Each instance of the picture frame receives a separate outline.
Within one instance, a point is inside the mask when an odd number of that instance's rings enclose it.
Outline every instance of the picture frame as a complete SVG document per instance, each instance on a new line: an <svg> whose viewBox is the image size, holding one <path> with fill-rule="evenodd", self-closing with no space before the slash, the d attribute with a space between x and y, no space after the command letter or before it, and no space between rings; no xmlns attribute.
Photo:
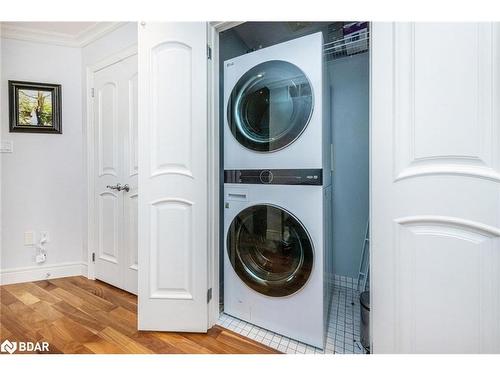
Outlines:
<svg viewBox="0 0 500 375"><path fill-rule="evenodd" d="M62 121L61 110L62 86L58 84L18 81L8 80L9 102L9 132L62 134Z"/></svg>

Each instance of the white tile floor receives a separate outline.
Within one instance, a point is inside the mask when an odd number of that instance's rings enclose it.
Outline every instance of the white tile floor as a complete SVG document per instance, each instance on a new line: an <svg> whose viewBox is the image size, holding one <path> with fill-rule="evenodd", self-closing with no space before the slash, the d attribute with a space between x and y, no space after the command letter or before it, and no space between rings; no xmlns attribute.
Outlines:
<svg viewBox="0 0 500 375"><path fill-rule="evenodd" d="M359 293L352 287L355 287L355 280L345 277L340 277L336 276L334 286L327 332L326 346L324 350L311 346L254 325L228 315L223 312L219 319L218 324L228 329L285 353L292 354L308 354L319 353L331 354L335 353L340 354L363 354L365 352L360 343L360 316Z"/></svg>

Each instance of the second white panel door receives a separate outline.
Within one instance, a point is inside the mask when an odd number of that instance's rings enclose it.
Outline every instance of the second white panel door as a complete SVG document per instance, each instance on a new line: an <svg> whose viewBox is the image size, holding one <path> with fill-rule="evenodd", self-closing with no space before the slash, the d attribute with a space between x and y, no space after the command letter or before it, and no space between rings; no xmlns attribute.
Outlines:
<svg viewBox="0 0 500 375"><path fill-rule="evenodd" d="M96 278L137 295L137 200L138 196L137 183L138 174L137 149L137 53L118 62L101 69L94 74L94 95L95 195L95 232L96 236L95 273Z"/></svg>

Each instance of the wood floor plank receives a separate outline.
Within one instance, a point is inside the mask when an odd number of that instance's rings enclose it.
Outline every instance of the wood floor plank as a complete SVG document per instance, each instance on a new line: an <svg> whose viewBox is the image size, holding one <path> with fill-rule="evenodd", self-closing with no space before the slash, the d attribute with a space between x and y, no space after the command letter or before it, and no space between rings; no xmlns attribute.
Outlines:
<svg viewBox="0 0 500 375"><path fill-rule="evenodd" d="M59 319L52 324L53 327L57 329L60 334L70 339L69 341L77 341L81 343L89 342L97 339L99 337L93 331L87 328L67 317L62 317L64 318Z"/></svg>
<svg viewBox="0 0 500 375"><path fill-rule="evenodd" d="M26 283L28 284L24 284L29 292L40 300L50 304L53 304L61 301L61 299L55 296L43 288L34 283Z"/></svg>
<svg viewBox="0 0 500 375"><path fill-rule="evenodd" d="M64 323L65 318L62 318L55 323L38 331L43 338L43 340L49 342L49 351L57 351L63 353L91 353L93 352L83 346L82 341L89 341L94 340L98 337L89 332L87 335L77 335L76 332L69 331ZM66 320L66 324L71 323ZM81 334L81 329L77 331Z"/></svg>
<svg viewBox="0 0 500 375"><path fill-rule="evenodd" d="M47 321L52 323L54 321L63 317L63 314L61 313L56 309L49 303L45 301L41 300L40 301L34 304L30 305L31 308L38 313Z"/></svg>
<svg viewBox="0 0 500 375"><path fill-rule="evenodd" d="M5 286L5 290L12 294L13 295L24 304L28 305L39 302L40 300L32 294L29 291L28 287L24 287L23 285L19 284L11 284L13 285L9 285Z"/></svg>
<svg viewBox="0 0 500 375"><path fill-rule="evenodd" d="M70 292L62 288L58 287L57 287L51 291L51 294L55 296L61 301L63 301L72 306L76 308L77 308L81 307L85 305L85 303L82 299L77 296L74 295ZM97 309L93 309L94 312L99 310Z"/></svg>
<svg viewBox="0 0 500 375"><path fill-rule="evenodd" d="M1 321L3 326L6 327L11 334L10 338L16 341L37 341L40 336L36 330L33 330L31 326L18 319L10 310L6 308L2 308L0 316Z"/></svg>
<svg viewBox="0 0 500 375"><path fill-rule="evenodd" d="M185 354L181 349L174 346L164 341L157 337L151 332L138 332L131 336L134 341L148 348L156 353L167 354Z"/></svg>
<svg viewBox="0 0 500 375"><path fill-rule="evenodd" d="M247 338L231 331L225 330L218 335L217 339L221 342L233 346L249 354L257 354L261 353L265 350L268 353L278 353L270 348L268 348L261 344L254 341L248 342Z"/></svg>
<svg viewBox="0 0 500 375"><path fill-rule="evenodd" d="M69 280L61 279L56 279L53 283L59 287L64 289L76 296L85 302L86 305L93 305L96 309L104 311L109 311L117 307L112 303L107 301L72 284Z"/></svg>
<svg viewBox="0 0 500 375"><path fill-rule="evenodd" d="M137 322L132 322L128 319L125 319L118 315L113 315L113 311L109 312L98 312L94 315L100 321L107 326L111 327L116 330L126 335L131 336L138 332L137 329Z"/></svg>
<svg viewBox="0 0 500 375"><path fill-rule="evenodd" d="M47 291L50 291L58 287L56 286L49 281L51 280L42 280L40 281L36 281L31 284L33 284ZM28 283L22 283L25 285L30 284Z"/></svg>
<svg viewBox="0 0 500 375"><path fill-rule="evenodd" d="M153 335L157 337L186 354L192 353L203 354L213 354L213 352L199 343L190 340L186 338L179 334L171 332L154 332Z"/></svg>
<svg viewBox="0 0 500 375"><path fill-rule="evenodd" d="M259 353L266 354L279 352L218 326L212 328L205 334L137 331L137 297L100 281L89 280L82 276L78 276L3 286L0 286L0 340L8 339L16 341L48 341L50 353L71 353L75 354L110 353L146 354L155 353L195 354L230 353Z"/></svg>
<svg viewBox="0 0 500 375"><path fill-rule="evenodd" d="M64 301L62 301L53 305L56 310L63 314L68 318L95 333L105 328L105 326L99 321L90 315L68 304Z"/></svg>
<svg viewBox="0 0 500 375"><path fill-rule="evenodd" d="M47 323L43 316L41 315L29 306L20 301L8 305L5 309L2 309L2 315L11 315L15 320L19 321L19 323L24 325L35 331L43 326Z"/></svg>
<svg viewBox="0 0 500 375"><path fill-rule="evenodd" d="M10 293L3 287L1 287L0 290L0 304L7 306L12 303L17 302L18 300L15 296Z"/></svg>
<svg viewBox="0 0 500 375"><path fill-rule="evenodd" d="M212 352L216 353L233 354L244 354L247 352L240 349L222 342L217 339L217 336L207 335L209 334L189 333L181 333L182 336L205 347Z"/></svg>
<svg viewBox="0 0 500 375"><path fill-rule="evenodd" d="M7 339L12 336L12 334L0 320L0 341L4 342L2 341L6 339ZM0 309L0 313L1 315L1 311Z"/></svg>
<svg viewBox="0 0 500 375"><path fill-rule="evenodd" d="M130 337L123 334L117 331L110 327L106 327L105 329L101 331L98 335L108 341L112 342L117 345L125 352L131 354L153 354L154 352L146 347L136 342Z"/></svg>
<svg viewBox="0 0 500 375"><path fill-rule="evenodd" d="M116 306L124 307L123 308L135 313L137 309L137 305L136 298L133 298L131 294L128 293L125 295L117 292L117 288L112 287L108 286L101 282L93 283L92 284L79 278L74 278L76 279L69 281L74 285L83 289L88 292L109 302Z"/></svg>

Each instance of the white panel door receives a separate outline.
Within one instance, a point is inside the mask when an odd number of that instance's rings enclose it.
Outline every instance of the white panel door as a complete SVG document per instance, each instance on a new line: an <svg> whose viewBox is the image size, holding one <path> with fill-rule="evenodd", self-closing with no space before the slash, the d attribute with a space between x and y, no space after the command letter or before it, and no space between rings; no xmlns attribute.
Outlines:
<svg viewBox="0 0 500 375"><path fill-rule="evenodd" d="M122 151L122 145L120 127L120 111L119 107L120 89L119 82L121 75L121 70L119 64L114 64L94 73L94 99L95 161L95 201L96 212L95 231L96 235L95 274L96 278L116 286L121 286L122 272L121 240L123 233L123 194L115 189L107 188L118 184L122 175L123 164L121 159Z"/></svg>
<svg viewBox="0 0 500 375"><path fill-rule="evenodd" d="M94 89L95 167L95 189L96 205L95 230L97 241L95 260L95 277L98 279L133 293L137 294L137 176L138 172L137 157L137 68L137 53L118 62L103 68L94 74ZM117 185L128 186L128 190L111 188Z"/></svg>
<svg viewBox="0 0 500 375"><path fill-rule="evenodd" d="M372 344L374 353L500 353L500 25L491 23L408 23L388 24L374 23L372 33L372 119L371 149L372 281Z"/></svg>
<svg viewBox="0 0 500 375"><path fill-rule="evenodd" d="M139 28L139 168L141 172L139 178L139 265L139 291L138 321L140 330L192 331L201 332L207 331L207 271L208 265L207 166L207 25L203 23L147 23Z"/></svg>

